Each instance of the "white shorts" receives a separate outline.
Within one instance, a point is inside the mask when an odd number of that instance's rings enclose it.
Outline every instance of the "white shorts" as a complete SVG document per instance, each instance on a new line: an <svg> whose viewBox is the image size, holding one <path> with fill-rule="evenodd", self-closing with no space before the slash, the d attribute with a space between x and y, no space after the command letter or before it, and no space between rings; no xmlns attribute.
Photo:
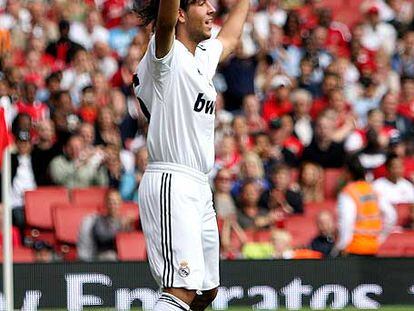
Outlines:
<svg viewBox="0 0 414 311"><path fill-rule="evenodd" d="M138 200L142 227L145 235L149 262L151 271L159 286L166 288L185 288L191 290L208 290L219 286L219 238L216 217L212 201L212 193L208 181L207 175L185 166L168 163L151 163L147 167L139 187Z"/></svg>

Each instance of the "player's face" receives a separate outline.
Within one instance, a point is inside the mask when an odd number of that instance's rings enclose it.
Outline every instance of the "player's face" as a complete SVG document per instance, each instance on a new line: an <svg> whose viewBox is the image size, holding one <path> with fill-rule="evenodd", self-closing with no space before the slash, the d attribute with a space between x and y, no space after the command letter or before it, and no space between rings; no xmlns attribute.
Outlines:
<svg viewBox="0 0 414 311"><path fill-rule="evenodd" d="M191 39L196 42L200 42L207 39L211 38L211 32L213 24L214 15L216 11L212 4L207 0L197 0L190 4L187 11L187 19L186 24L187 30Z"/></svg>

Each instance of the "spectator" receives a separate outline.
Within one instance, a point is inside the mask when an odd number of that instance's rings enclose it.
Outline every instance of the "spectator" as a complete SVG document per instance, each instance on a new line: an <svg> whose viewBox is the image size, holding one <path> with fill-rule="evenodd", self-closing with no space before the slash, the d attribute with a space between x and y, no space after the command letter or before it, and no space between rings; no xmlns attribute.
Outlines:
<svg viewBox="0 0 414 311"><path fill-rule="evenodd" d="M40 240L38 240L33 243L33 249L35 253L35 259L36 263L50 263L58 261L60 261L60 258L59 258L54 250L52 245L47 242Z"/></svg>
<svg viewBox="0 0 414 311"><path fill-rule="evenodd" d="M313 119L317 119L318 116L327 108L329 104L329 100L328 96L332 90L341 87L341 80L339 75L334 73L326 73L324 76L321 87L321 93L314 100L310 113Z"/></svg>
<svg viewBox="0 0 414 311"><path fill-rule="evenodd" d="M301 191L303 195L303 199L304 203L319 203L324 201L324 191L323 187L324 181L324 173L322 168L317 164L310 162L306 162L302 164L301 169L299 173L299 184Z"/></svg>
<svg viewBox="0 0 414 311"><path fill-rule="evenodd" d="M396 221L396 213L393 207L381 195L376 193L372 185L365 180L365 170L357 156L353 156L347 159L346 166L347 174L349 182L339 195L338 200L338 237L334 247L330 255L337 256L339 253L363 256L374 256L378 251L380 245L388 235Z"/></svg>
<svg viewBox="0 0 414 311"><path fill-rule="evenodd" d="M260 199L260 205L267 207L271 210L276 209L283 212L285 214L299 214L303 213L303 198L301 193L297 184L291 183L291 172L289 167L283 164L280 164L274 167L270 176L271 186L269 190L264 192Z"/></svg>
<svg viewBox="0 0 414 311"><path fill-rule="evenodd" d="M38 135L37 142L34 144L32 154L32 167L35 179L37 186L44 186L51 185L52 183L49 170L49 165L53 158L59 155L62 151L60 147L56 142L56 137L54 123L49 119L40 122L37 127L38 131Z"/></svg>
<svg viewBox="0 0 414 311"><path fill-rule="evenodd" d="M381 21L379 15L379 7L374 4L366 8L365 15L365 20L362 27L363 34L362 32L361 44L368 49L375 51L382 49L389 55L395 50L396 40L397 35L394 27L387 23Z"/></svg>
<svg viewBox="0 0 414 311"><path fill-rule="evenodd" d="M274 147L273 153L275 158L278 158L283 161L290 166L294 167L298 166L301 157L303 152L303 146L301 142L294 134L294 127L292 117L289 115L285 115L280 118L272 120L269 125L270 130L269 134L271 142Z"/></svg>
<svg viewBox="0 0 414 311"><path fill-rule="evenodd" d="M267 127L266 123L260 114L260 103L256 95L252 94L244 96L243 103L243 112L246 119L249 134L251 135L255 133L265 131Z"/></svg>
<svg viewBox="0 0 414 311"><path fill-rule="evenodd" d="M241 189L243 185L247 180L256 182L257 185L261 193L269 189L269 184L265 178L263 165L260 158L256 153L252 152L248 152L243 155L243 159L240 165L239 179L235 181L232 188L231 193L235 198L239 197Z"/></svg>
<svg viewBox="0 0 414 311"><path fill-rule="evenodd" d="M60 35L59 39L55 42L50 43L46 49L46 53L52 56L57 60L61 61L69 65L77 51L82 50L82 46L71 40L69 36L70 32L70 23L64 19L59 22L59 31Z"/></svg>
<svg viewBox="0 0 414 311"><path fill-rule="evenodd" d="M316 222L318 229L318 234L312 241L310 245L311 249L322 253L325 257L329 256L335 244L336 237L336 233L335 222L333 216L329 211L326 210L321 212L317 215Z"/></svg>
<svg viewBox="0 0 414 311"><path fill-rule="evenodd" d="M117 53L119 57L124 57L127 55L129 46L133 40L137 33L137 28L135 27L137 23L137 18L133 10L125 9L120 25L111 29L109 33L109 44L112 49Z"/></svg>
<svg viewBox="0 0 414 311"><path fill-rule="evenodd" d="M262 114L265 121L268 122L271 120L278 118L286 114L291 112L293 108L292 104L289 99L292 84L290 80L287 76L277 75L272 80L270 86L270 90L266 99L263 105L263 110Z"/></svg>
<svg viewBox="0 0 414 311"><path fill-rule="evenodd" d="M220 71L225 79L227 85L227 89L223 94L225 101L225 109L232 112L241 111L243 97L254 92L254 79L258 63L255 55L253 56L246 55L241 41L234 52L234 56L230 58L227 62L223 64Z"/></svg>
<svg viewBox="0 0 414 311"><path fill-rule="evenodd" d="M89 187L95 185L100 186L104 186L108 184L108 177L105 171L101 165L104 157L100 154L94 154L91 156L82 156L85 150L84 140L80 136L74 135L69 139L64 148L64 154L56 157L51 161L49 168L52 180L57 185L61 185L70 188L76 188Z"/></svg>
<svg viewBox="0 0 414 311"><path fill-rule="evenodd" d="M142 178L144 172L148 163L148 152L145 146L138 149L135 154L135 163L133 172L126 172L122 175L121 179L120 188L120 193L123 200L137 202L138 198L138 188Z"/></svg>
<svg viewBox="0 0 414 311"><path fill-rule="evenodd" d="M95 145L103 145L114 144L120 146L120 133L118 128L115 122L114 115L110 107L100 107L97 120L96 136Z"/></svg>
<svg viewBox="0 0 414 311"><path fill-rule="evenodd" d="M272 258L275 259L318 259L322 258L322 254L320 252L307 249L294 249L292 245L293 236L287 231L282 229L278 229L273 231L271 241L272 241L273 249Z"/></svg>
<svg viewBox="0 0 414 311"><path fill-rule="evenodd" d="M243 186L241 191L240 200L240 206L238 210L238 222L243 229L261 229L268 228L272 225L279 219L280 215L276 210L270 211L259 206L260 191L257 185L254 181L247 181Z"/></svg>
<svg viewBox="0 0 414 311"><path fill-rule="evenodd" d="M219 222L222 221L221 228L220 227L222 252L224 258L233 258L239 256L238 251L232 242L232 235L235 234L240 243L244 243L247 239L243 230L240 226L237 220L237 212L236 205L233 198L230 193L232 181L231 171L222 168L217 174L215 178L214 206L216 211Z"/></svg>
<svg viewBox="0 0 414 311"><path fill-rule="evenodd" d="M273 68L277 70L278 66L282 72L291 77L298 77L300 74L300 60L302 56L301 51L298 47L292 44L288 45L284 44L284 32L283 28L273 23L270 23L270 30L267 49L267 54L271 57ZM269 77L269 82L271 80Z"/></svg>
<svg viewBox="0 0 414 311"><path fill-rule="evenodd" d="M100 13L93 9L87 13L87 17L84 23L80 22L73 22L70 26L69 35L69 39L83 46L86 50L91 50L94 44L98 43L96 42L108 43L109 39L109 32L106 28L101 25L101 20Z"/></svg>
<svg viewBox="0 0 414 311"><path fill-rule="evenodd" d="M19 228L22 236L23 236L25 224L24 209L24 193L29 190L33 190L37 187L33 171L33 165L31 153L32 149L30 132L26 131L20 131L16 137L16 141L17 153L13 154L11 158L11 167L12 171L11 176L11 204L12 208L13 224Z"/></svg>
<svg viewBox="0 0 414 311"><path fill-rule="evenodd" d="M386 177L382 177L374 181L373 185L375 190L379 193L392 204L395 205L403 203L414 203L414 188L413 184L403 177L404 175L404 171L403 160L395 154L389 155L385 164L387 171Z"/></svg>
<svg viewBox="0 0 414 311"><path fill-rule="evenodd" d="M232 133L234 137L236 142L237 150L241 153L248 151L252 148L253 144L253 138L249 130L246 117L242 115L238 115L234 117L232 124Z"/></svg>
<svg viewBox="0 0 414 311"><path fill-rule="evenodd" d="M396 132L391 129L393 128L386 127L384 121L384 113L379 109L373 109L368 111L367 118L367 126L364 128L360 128L356 129L346 138L345 145L345 149L348 153L352 153L360 151L366 147L368 139L367 140L367 135L369 131L373 131L378 138L379 144L384 148L388 145L390 137Z"/></svg>
<svg viewBox="0 0 414 311"><path fill-rule="evenodd" d="M334 139L335 121L326 115L320 115L316 122L314 135L311 144L304 149L302 160L316 163L320 165L324 168L338 168L342 166L344 162L344 157L345 153L344 148L344 141L339 137L336 142Z"/></svg>
<svg viewBox="0 0 414 311"><path fill-rule="evenodd" d="M24 98L16 103L17 113L22 114L28 114L31 118L32 122L36 124L37 123L48 118L49 118L49 110L46 104L43 103L36 100L36 94L38 89L36 85L32 83L26 83L24 86Z"/></svg>
<svg viewBox="0 0 414 311"><path fill-rule="evenodd" d="M412 122L404 116L398 113L398 99L397 94L392 93L388 92L383 98L381 104L381 109L384 114L384 123L386 127L397 129L403 140L408 140L414 138L414 126Z"/></svg>
<svg viewBox="0 0 414 311"><path fill-rule="evenodd" d="M412 122L414 122L414 78L405 78L403 79L402 80L402 91L401 102L398 107L398 112L402 115L406 117Z"/></svg>
<svg viewBox="0 0 414 311"><path fill-rule="evenodd" d="M97 62L97 66L100 72L101 71L104 75L106 79L108 79L112 78L115 73L117 72L118 68L118 64L116 60L111 54L111 49L110 49L108 44L104 42L100 41L98 41L94 44L93 49L93 53L96 58Z"/></svg>
<svg viewBox="0 0 414 311"><path fill-rule="evenodd" d="M227 169L231 170L232 174L236 174L239 170L239 164L242 158L240 153L238 151L236 145L235 139L232 135L227 135L222 138L221 143L217 146L216 161L216 166L223 168L227 168Z"/></svg>
<svg viewBox="0 0 414 311"><path fill-rule="evenodd" d="M267 0L266 3L265 9L258 11L254 16L254 26L256 30L262 39L266 41L269 37L271 31L269 28L273 25L277 25L278 27L282 27L286 24L287 15L286 11L281 8L279 0Z"/></svg>
<svg viewBox="0 0 414 311"><path fill-rule="evenodd" d="M299 138L303 146L307 146L311 143L312 139L313 132L312 125L312 120L310 115L310 111L312 103L312 95L307 91L303 89L295 89L291 94L291 101L293 105L292 117L294 124L294 135Z"/></svg>
<svg viewBox="0 0 414 311"><path fill-rule="evenodd" d="M392 65L393 69L397 71L401 76L409 78L414 78L414 58L413 60L414 52L414 31L410 30L405 33L403 37L401 49L397 50L395 54L393 55L392 60Z"/></svg>
<svg viewBox="0 0 414 311"><path fill-rule="evenodd" d="M90 60L90 54L83 49L78 49L75 53L71 62L72 66L63 71L62 75L61 84L61 89L69 91L71 95L72 100L76 107L78 107L80 102L81 96L81 92L84 87L91 84L91 74L94 69L94 64Z"/></svg>
<svg viewBox="0 0 414 311"><path fill-rule="evenodd" d="M104 215L92 215L85 217L80 226L77 245L78 255L79 259L83 261L93 261L97 260L106 261L113 261L117 259L115 240L116 236L119 232L133 230L134 218L130 215L120 215L120 209L122 201L118 191L111 189L106 195L105 206L106 210Z"/></svg>

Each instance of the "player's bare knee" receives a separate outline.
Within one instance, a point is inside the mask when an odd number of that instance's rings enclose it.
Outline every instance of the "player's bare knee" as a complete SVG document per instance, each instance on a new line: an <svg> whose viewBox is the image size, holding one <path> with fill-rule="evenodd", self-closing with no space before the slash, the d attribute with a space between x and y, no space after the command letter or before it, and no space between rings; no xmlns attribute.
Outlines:
<svg viewBox="0 0 414 311"><path fill-rule="evenodd" d="M219 289L215 288L207 291L203 291L202 295L197 295L190 306L190 309L194 311L204 311L213 301L217 295L218 290Z"/></svg>
<svg viewBox="0 0 414 311"><path fill-rule="evenodd" d="M164 291L165 292L170 294L181 300L187 304L187 305L191 305L196 296L196 291L192 290L188 290L184 288L165 288Z"/></svg>

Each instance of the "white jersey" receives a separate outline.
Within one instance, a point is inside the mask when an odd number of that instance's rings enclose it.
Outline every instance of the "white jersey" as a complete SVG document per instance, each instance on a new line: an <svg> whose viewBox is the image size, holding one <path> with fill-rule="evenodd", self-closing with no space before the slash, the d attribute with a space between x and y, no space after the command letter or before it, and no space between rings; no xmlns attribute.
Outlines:
<svg viewBox="0 0 414 311"><path fill-rule="evenodd" d="M197 47L194 56L180 41L175 40L169 53L161 59L156 58L155 38L154 35L151 39L146 53L138 66L134 81L135 93L140 102L142 110L149 120L147 143L149 155L149 162L164 162L184 165L207 174L212 169L214 162L214 126L216 91L212 82L223 48L221 42L217 39L212 39L201 42Z"/></svg>

